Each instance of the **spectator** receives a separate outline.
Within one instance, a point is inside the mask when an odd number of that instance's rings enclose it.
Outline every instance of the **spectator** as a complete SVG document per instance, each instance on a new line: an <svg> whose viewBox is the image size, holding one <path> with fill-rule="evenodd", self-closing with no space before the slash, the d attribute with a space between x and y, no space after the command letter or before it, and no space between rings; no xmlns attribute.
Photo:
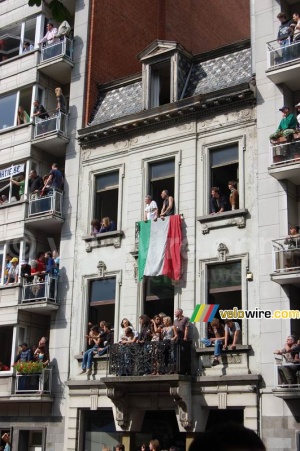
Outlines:
<svg viewBox="0 0 300 451"><path fill-rule="evenodd" d="M55 92L57 100L57 105L56 110L59 112L66 113L66 106L65 97L63 96L62 89L59 87L58 86L55 90Z"/></svg>
<svg viewBox="0 0 300 451"><path fill-rule="evenodd" d="M297 115L297 128L300 129L300 101L299 103L295 105L298 114Z"/></svg>
<svg viewBox="0 0 300 451"><path fill-rule="evenodd" d="M0 371L8 371L11 369L9 367L5 365L1 362L0 363Z"/></svg>
<svg viewBox="0 0 300 451"><path fill-rule="evenodd" d="M42 104L37 100L36 99L33 103L34 107L34 111L33 112L32 117L37 117L42 120L48 119L49 118L49 114L48 113Z"/></svg>
<svg viewBox="0 0 300 451"><path fill-rule="evenodd" d="M8 199L6 195L0 195L0 205L1 205L8 202Z"/></svg>
<svg viewBox="0 0 300 451"><path fill-rule="evenodd" d="M31 351L28 347L27 343L25 341L18 346L22 349L21 350L15 358L14 364L15 362L15 364L19 362L28 362L33 360Z"/></svg>
<svg viewBox="0 0 300 451"><path fill-rule="evenodd" d="M236 344L241 344L241 330L238 322L234 322L233 320L229 319L225 319L225 339L223 349L226 350L229 343L231 343L230 348L232 350L236 349Z"/></svg>
<svg viewBox="0 0 300 451"><path fill-rule="evenodd" d="M57 250L53 250L52 253L52 254L54 261L55 266L54 269L54 275L58 275L59 273L60 259L59 252Z"/></svg>
<svg viewBox="0 0 300 451"><path fill-rule="evenodd" d="M45 272L50 275L54 275L55 266L55 262L52 255L51 251L49 251L45 253L45 255L46 267Z"/></svg>
<svg viewBox="0 0 300 451"><path fill-rule="evenodd" d="M152 196L148 195L145 196L145 201L144 218L145 221L150 220L157 220L158 214L158 208L156 203L153 199L152 201Z"/></svg>
<svg viewBox="0 0 300 451"><path fill-rule="evenodd" d="M125 447L124 445L119 443L119 444L116 445L115 451L125 451Z"/></svg>
<svg viewBox="0 0 300 451"><path fill-rule="evenodd" d="M42 177L38 175L35 169L33 169L30 171L29 178L29 190L31 195L31 199L35 199L39 197L41 189L42 189L44 184L43 181Z"/></svg>
<svg viewBox="0 0 300 451"><path fill-rule="evenodd" d="M151 321L149 317L147 315L143 314L139 317L139 320L141 328L139 335L138 340L139 343L144 344L145 342L149 342L151 339Z"/></svg>
<svg viewBox="0 0 300 451"><path fill-rule="evenodd" d="M4 433L6 434L3 434L1 438L2 438L2 439L6 444L4 448L4 451L11 451L11 443L10 434L8 433Z"/></svg>
<svg viewBox="0 0 300 451"><path fill-rule="evenodd" d="M39 345L35 351L33 356L36 361L43 363L43 367L47 367L49 365L50 361L49 352L46 346L47 345Z"/></svg>
<svg viewBox="0 0 300 451"><path fill-rule="evenodd" d="M9 270L10 269L12 265L11 263L12 257L8 254L6 254L6 258L4 274L4 284L6 284L7 283Z"/></svg>
<svg viewBox="0 0 300 451"><path fill-rule="evenodd" d="M18 283L19 274L18 259L19 258L15 257L10 260L11 264L10 268L8 272L8 276L7 280L6 285L10 283Z"/></svg>
<svg viewBox="0 0 300 451"><path fill-rule="evenodd" d="M100 221L97 219L93 219L91 222L91 227L92 227L91 231L91 235L94 236L99 233L100 233L101 225Z"/></svg>
<svg viewBox="0 0 300 451"><path fill-rule="evenodd" d="M151 319L151 337L152 335L151 341L160 341L162 337L161 336L162 331L163 327L163 323L162 319L159 315L155 315L153 319Z"/></svg>
<svg viewBox="0 0 300 451"><path fill-rule="evenodd" d="M289 107L284 105L283 107L278 110L282 112L282 119L275 133L270 134L270 140L272 144L276 144L279 137L284 137L289 142L291 141L295 132L295 130L297 126L297 121L295 115L291 113Z"/></svg>
<svg viewBox="0 0 300 451"><path fill-rule="evenodd" d="M293 30L293 43L298 43L299 45L300 35L300 16L299 12L295 12L293 15L293 22L295 22L290 25L290 28L294 29ZM299 51L298 50L297 55L299 55Z"/></svg>
<svg viewBox="0 0 300 451"><path fill-rule="evenodd" d="M231 206L231 210L235 210L239 209L239 193L236 188L237 186L237 182L235 181L229 181L228 183L228 187L230 191L229 201Z"/></svg>
<svg viewBox="0 0 300 451"><path fill-rule="evenodd" d="M276 350L273 354L280 355L284 355L286 363L278 368L279 373L283 384L291 385L296 384L297 379L296 378L296 373L300 370L299 359L300 345L298 344L295 335L289 335L284 346L281 350Z"/></svg>
<svg viewBox="0 0 300 451"><path fill-rule="evenodd" d="M103 347L99 347L98 350L98 355L101 356L107 353L108 353L110 345L113 343L113 332L111 328L111 324L109 322L105 322L104 328L104 332L101 334L101 338L103 343Z"/></svg>
<svg viewBox="0 0 300 451"><path fill-rule="evenodd" d="M30 122L30 117L27 112L26 112L22 106L19 106L18 108L17 121L17 125L20 125L25 124Z"/></svg>
<svg viewBox="0 0 300 451"><path fill-rule="evenodd" d="M45 188L49 188L48 187L62 190L63 184L63 176L60 170L58 170L58 165L55 163L53 163L52 166L51 170L50 170L48 178L45 183Z"/></svg>
<svg viewBox="0 0 300 451"><path fill-rule="evenodd" d="M24 173L20 173L18 179L19 180L16 180L12 178L10 180L14 185L19 186L19 199L20 201L24 200L25 181L25 175Z"/></svg>
<svg viewBox="0 0 300 451"><path fill-rule="evenodd" d="M22 260L21 263L21 270L20 274L21 278L24 278L26 283L31 282L33 279L33 277L31 277L31 267L27 262L26 260Z"/></svg>
<svg viewBox="0 0 300 451"><path fill-rule="evenodd" d="M282 58L283 62L285 62L289 60L290 54L290 49L287 48L289 45L290 47L292 30L291 28L292 20L289 20L284 12L280 12L277 16L277 17L280 22L279 31L278 29L277 39L282 49Z"/></svg>
<svg viewBox="0 0 300 451"><path fill-rule="evenodd" d="M108 232L113 231L116 229L114 222L108 217L103 217L101 227L99 233L104 233Z"/></svg>
<svg viewBox="0 0 300 451"><path fill-rule="evenodd" d="M177 334L177 329L172 323L171 317L167 316L163 318L163 324L164 326L162 330L162 336L164 341L167 340L173 341L177 340L178 335Z"/></svg>
<svg viewBox="0 0 300 451"><path fill-rule="evenodd" d="M24 53L34 50L34 46L32 44L31 45L29 41L25 41L27 42L24 42L23 49L23 53Z"/></svg>
<svg viewBox="0 0 300 451"><path fill-rule="evenodd" d="M136 335L131 326L129 326L124 329L124 332L120 338L119 343L122 344L136 343L138 337ZM101 355L100 353L99 355Z"/></svg>
<svg viewBox="0 0 300 451"><path fill-rule="evenodd" d="M223 342L225 338L225 330L223 325L220 321L219 319L215 318L211 321L211 327L214 334L214 337L208 338L202 338L201 341L206 347L213 346L214 343L214 359L212 363L212 366L216 366L216 365L220 364L219 358L221 355L222 348L223 346Z"/></svg>
<svg viewBox="0 0 300 451"><path fill-rule="evenodd" d="M211 208L211 214L220 213L221 213L227 210L228 208L227 204L226 197L220 193L220 189L217 187L212 187L211 190L211 200L210 204Z"/></svg>
<svg viewBox="0 0 300 451"><path fill-rule="evenodd" d="M80 374L84 374L85 373L89 376L92 372L92 362L94 353L96 354L98 351L100 340L100 334L98 328L98 326L93 326L88 336L89 344L93 346L92 347L83 353L82 370Z"/></svg>
<svg viewBox="0 0 300 451"><path fill-rule="evenodd" d="M138 338L138 333L134 328L132 324L127 318L123 318L121 322L121 336L124 333L126 328L131 327L131 328L133 332L135 337Z"/></svg>
<svg viewBox="0 0 300 451"><path fill-rule="evenodd" d="M160 214L160 218L162 218L162 219L167 216L170 216L174 214L175 207L174 203L174 199L171 195L170 197L168 190L163 190L161 194L161 196L163 200L163 204L162 209Z"/></svg>
<svg viewBox="0 0 300 451"><path fill-rule="evenodd" d="M48 45L53 44L60 41L56 38L55 37L58 31L53 25L54 24L49 22L47 26L47 32L43 38L37 43L40 44L45 43Z"/></svg>
<svg viewBox="0 0 300 451"><path fill-rule="evenodd" d="M158 440L154 439L152 440L150 440L149 445L149 450L152 451L159 451L160 447L160 444Z"/></svg>
<svg viewBox="0 0 300 451"><path fill-rule="evenodd" d="M288 235L285 239L283 244L288 245L287 251L284 253L285 257L285 264L286 268L291 268L296 267L300 265L300 256L299 251L295 250L300 248L300 241L299 226L297 225L291 225L290 230L290 235Z"/></svg>
<svg viewBox="0 0 300 451"><path fill-rule="evenodd" d="M184 340L184 341L188 340L188 336L189 332L190 322L189 318L184 316L183 314L183 310L181 309L176 309L175 311L175 315L176 319L174 321L174 326L176 327L177 331L178 339L180 340Z"/></svg>

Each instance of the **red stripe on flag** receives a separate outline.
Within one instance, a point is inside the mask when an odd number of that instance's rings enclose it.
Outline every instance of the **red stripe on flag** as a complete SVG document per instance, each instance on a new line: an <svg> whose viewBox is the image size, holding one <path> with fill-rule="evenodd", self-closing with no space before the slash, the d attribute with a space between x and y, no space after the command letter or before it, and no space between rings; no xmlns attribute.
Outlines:
<svg viewBox="0 0 300 451"><path fill-rule="evenodd" d="M173 215L169 217L169 227L168 231L167 240L166 251L162 270L162 274L167 276L173 280L179 280L181 276L181 248L182 238L181 215Z"/></svg>
<svg viewBox="0 0 300 451"><path fill-rule="evenodd" d="M215 305L209 305L206 313L203 319L202 318L202 322L208 322L211 314L215 307Z"/></svg>

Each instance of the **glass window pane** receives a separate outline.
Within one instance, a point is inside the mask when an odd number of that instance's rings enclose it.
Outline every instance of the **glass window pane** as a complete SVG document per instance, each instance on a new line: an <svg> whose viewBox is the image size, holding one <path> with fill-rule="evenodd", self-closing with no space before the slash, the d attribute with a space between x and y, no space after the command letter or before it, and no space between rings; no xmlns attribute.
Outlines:
<svg viewBox="0 0 300 451"><path fill-rule="evenodd" d="M241 262L235 262L233 263L229 263L221 265L210 265L208 268L208 277L209 289L222 288L226 287L241 286Z"/></svg>
<svg viewBox="0 0 300 451"><path fill-rule="evenodd" d="M25 26L24 42L28 41L30 44L34 45L35 39L36 20L36 18L34 18L26 21Z"/></svg>
<svg viewBox="0 0 300 451"><path fill-rule="evenodd" d="M150 167L150 179L152 180L165 177L173 177L175 174L175 161L173 160L166 160L168 161L164 161L157 163L151 164Z"/></svg>
<svg viewBox="0 0 300 451"><path fill-rule="evenodd" d="M16 107L17 93L14 93L7 96L1 97L0 100L0 129L4 129L8 127L14 126L15 122L15 115Z"/></svg>
<svg viewBox="0 0 300 451"><path fill-rule="evenodd" d="M96 190L99 191L112 188L118 186L119 182L119 172L117 171L113 172L102 174L96 177Z"/></svg>
<svg viewBox="0 0 300 451"><path fill-rule="evenodd" d="M91 282L90 293L90 301L91 303L96 302L103 301L101 302L110 301L115 301L116 282L115 278L110 278L112 279L106 279L96 280Z"/></svg>
<svg viewBox="0 0 300 451"><path fill-rule="evenodd" d="M211 167L220 165L227 164L238 161L238 144L234 144L229 146L223 147L219 149L214 149L210 151L211 165Z"/></svg>

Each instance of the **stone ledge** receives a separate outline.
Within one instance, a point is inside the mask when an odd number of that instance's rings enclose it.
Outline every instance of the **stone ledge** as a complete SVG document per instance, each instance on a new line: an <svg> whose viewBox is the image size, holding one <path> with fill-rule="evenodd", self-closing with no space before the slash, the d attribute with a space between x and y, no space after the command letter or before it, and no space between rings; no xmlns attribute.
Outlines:
<svg viewBox="0 0 300 451"><path fill-rule="evenodd" d="M119 248L121 245L121 240L125 233L121 230L117 230L119 231L115 231L96 234L96 236L86 235L81 238L86 242L86 247L85 245L86 252L90 252L95 248L103 247L112 245L116 248Z"/></svg>
<svg viewBox="0 0 300 451"><path fill-rule="evenodd" d="M221 375L211 376L213 375L205 376L198 376L196 381L203 385L211 385L215 386L217 382L217 384L236 385L237 383L242 384L258 383L262 380L262 376L259 374L243 374L239 375Z"/></svg>
<svg viewBox="0 0 300 451"><path fill-rule="evenodd" d="M252 350L252 346L250 345L236 345L236 349L234 350L229 349L229 347L226 351L222 351L223 355L224 354L246 353ZM197 348L195 349L197 354L200 355L209 355L214 354L214 351L215 347L213 346L209 346L211 347Z"/></svg>
<svg viewBox="0 0 300 451"><path fill-rule="evenodd" d="M235 226L239 228L245 228L246 224L246 218L248 214L248 209L240 209L236 210L227 211L222 213L211 214L197 217L197 221L199 221L201 225L202 230L202 234L208 234L211 230L231 226Z"/></svg>
<svg viewBox="0 0 300 451"><path fill-rule="evenodd" d="M93 360L104 361L108 361L107 354L103 355L104 356L100 356L96 354L93 356ZM75 355L74 358L79 362L81 362L83 359L83 355L81 354L77 355Z"/></svg>

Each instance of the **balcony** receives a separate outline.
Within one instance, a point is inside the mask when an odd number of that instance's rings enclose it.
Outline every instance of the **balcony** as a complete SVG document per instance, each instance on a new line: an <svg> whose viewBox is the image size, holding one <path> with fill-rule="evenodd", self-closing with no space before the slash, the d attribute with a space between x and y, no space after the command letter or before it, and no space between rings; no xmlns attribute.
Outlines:
<svg viewBox="0 0 300 451"><path fill-rule="evenodd" d="M285 47L281 47L277 40L267 42L268 60L267 69L266 74L271 81L276 84L284 83L287 86L293 91L298 90L299 88L299 79L300 57L300 42L293 43Z"/></svg>
<svg viewBox="0 0 300 451"><path fill-rule="evenodd" d="M276 356L276 359L274 367L274 389L272 390L274 395L275 396L286 400L300 398L300 364L288 363L283 362L282 357L284 356ZM283 380L285 373L291 371L294 379L292 384L288 384Z"/></svg>
<svg viewBox="0 0 300 451"><path fill-rule="evenodd" d="M37 118L34 127L34 137L32 143L41 149L49 153L54 156L64 156L66 144L70 141L67 134L68 126L68 115L59 111L60 112L53 112L49 118L45 119L41 119Z"/></svg>
<svg viewBox="0 0 300 451"><path fill-rule="evenodd" d="M283 239L272 240L273 248L273 272L270 279L282 285L290 284L300 286L300 238L287 239Z"/></svg>
<svg viewBox="0 0 300 451"><path fill-rule="evenodd" d="M269 174L278 180L283 180L285 179L290 181L296 185L300 185L300 133L296 133L298 134L294 134L294 141L287 143L286 139L282 137L278 139L275 145L270 144L270 165L268 169Z"/></svg>
<svg viewBox="0 0 300 451"><path fill-rule="evenodd" d="M26 226L34 230L40 230L42 226L44 232L55 234L59 233L62 225L64 221L62 214L63 202L63 191L57 188L49 189L49 192L43 196L34 198L29 200L28 216L26 219Z"/></svg>
<svg viewBox="0 0 300 451"><path fill-rule="evenodd" d="M37 374L16 374L15 382L15 386L14 393L17 394L41 394L39 395L45 394L50 395L52 386L52 368L44 368L41 373Z"/></svg>
<svg viewBox="0 0 300 451"><path fill-rule="evenodd" d="M46 315L51 315L52 312L59 309L59 304L57 298L58 277L46 274L44 280L39 280L38 276L33 276L32 282L23 283L21 299L17 309L27 311L31 313L36 313Z"/></svg>
<svg viewBox="0 0 300 451"><path fill-rule="evenodd" d="M70 82L71 72L74 65L73 62L73 41L67 38L57 43L52 44L41 48L41 58L39 63L38 68L42 73L54 80L63 85Z"/></svg>

